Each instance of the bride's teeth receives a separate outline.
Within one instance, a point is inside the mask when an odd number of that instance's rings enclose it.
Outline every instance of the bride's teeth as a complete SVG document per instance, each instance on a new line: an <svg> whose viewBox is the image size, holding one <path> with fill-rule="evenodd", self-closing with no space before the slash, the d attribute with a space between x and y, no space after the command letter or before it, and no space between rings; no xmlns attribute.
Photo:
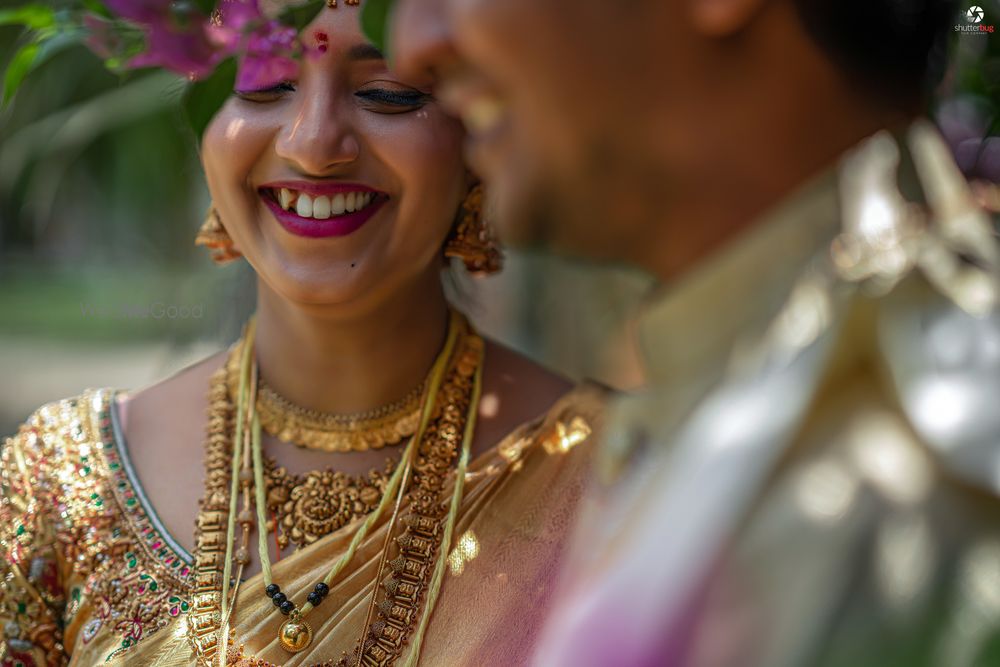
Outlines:
<svg viewBox="0 0 1000 667"><path fill-rule="evenodd" d="M358 192L342 193L331 196L312 196L285 188L280 188L277 192L277 199L282 209L296 212L300 217L320 219L326 219L330 217L359 211L369 205L374 199L374 192Z"/></svg>
<svg viewBox="0 0 1000 667"><path fill-rule="evenodd" d="M296 207L296 211L299 216L308 218L313 216L313 202L311 197L303 193L300 193L297 200Z"/></svg>
<svg viewBox="0 0 1000 667"><path fill-rule="evenodd" d="M345 197L342 193L336 195L331 202L331 213L334 215L342 215L345 211Z"/></svg>
<svg viewBox="0 0 1000 667"><path fill-rule="evenodd" d="M325 196L317 196L313 202L312 214L315 219L326 219L330 217L331 213L331 205L329 197Z"/></svg>

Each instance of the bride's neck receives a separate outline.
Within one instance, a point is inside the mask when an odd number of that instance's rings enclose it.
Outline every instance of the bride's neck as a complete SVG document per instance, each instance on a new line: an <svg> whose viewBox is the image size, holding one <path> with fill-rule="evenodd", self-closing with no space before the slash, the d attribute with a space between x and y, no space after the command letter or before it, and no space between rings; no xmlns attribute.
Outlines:
<svg viewBox="0 0 1000 667"><path fill-rule="evenodd" d="M342 414L366 411L398 400L423 381L443 343L447 328L447 307L439 277L433 273L374 308L348 317L334 310L289 302L261 282L258 293L256 347L261 376L281 395L301 407L326 412Z"/></svg>

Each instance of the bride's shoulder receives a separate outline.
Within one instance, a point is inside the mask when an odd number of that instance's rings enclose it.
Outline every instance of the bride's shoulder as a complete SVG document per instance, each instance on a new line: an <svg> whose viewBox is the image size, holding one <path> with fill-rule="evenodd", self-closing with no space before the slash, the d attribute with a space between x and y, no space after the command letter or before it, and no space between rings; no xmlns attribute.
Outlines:
<svg viewBox="0 0 1000 667"><path fill-rule="evenodd" d="M170 434L173 442L199 441L207 419L208 397L211 378L225 364L226 352L221 351L191 365L156 383L137 391L119 395L116 407L121 429L130 445L140 445L157 441L159 434ZM183 438L184 432L190 432L193 438Z"/></svg>
<svg viewBox="0 0 1000 667"><path fill-rule="evenodd" d="M480 426L476 444L484 448L501 441L511 433L525 429L542 430L557 422L571 423L577 417L577 423L595 424L600 422L608 396L607 390L593 383L575 384L570 380L515 351L496 342L487 340L484 369L483 388L479 419Z"/></svg>

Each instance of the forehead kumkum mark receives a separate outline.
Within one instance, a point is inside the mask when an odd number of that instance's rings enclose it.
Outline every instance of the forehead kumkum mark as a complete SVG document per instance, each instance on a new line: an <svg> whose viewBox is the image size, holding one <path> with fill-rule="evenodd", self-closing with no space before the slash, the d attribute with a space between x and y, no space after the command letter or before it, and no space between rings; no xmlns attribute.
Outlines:
<svg viewBox="0 0 1000 667"><path fill-rule="evenodd" d="M315 31L313 36L315 40L319 44L318 49L321 53L325 53L328 48L329 37L325 32L319 30Z"/></svg>

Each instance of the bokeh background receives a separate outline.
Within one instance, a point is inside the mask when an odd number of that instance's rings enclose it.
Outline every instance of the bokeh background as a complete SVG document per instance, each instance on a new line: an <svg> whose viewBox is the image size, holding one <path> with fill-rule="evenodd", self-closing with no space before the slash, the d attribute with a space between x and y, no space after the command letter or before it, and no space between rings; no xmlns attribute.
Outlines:
<svg viewBox="0 0 1000 667"><path fill-rule="evenodd" d="M158 380L232 342L253 305L253 275L242 262L218 268L192 242L209 202L192 135L177 107L183 83L165 72L135 72L123 79L106 71L99 60L80 45L57 51L32 74L0 116L0 435L9 434L37 405L97 386L136 388ZM489 335L574 378L590 376L622 388L642 381L628 328L629 316L653 286L648 276L625 268L592 266L540 255L510 253L504 272L487 280L459 280L462 304ZM1000 36L954 36L950 48L950 65L930 112L939 122L969 178L1000 181ZM0 25L0 62L6 63L19 44L20 28ZM1000 0L976 0L985 10L987 22L1000 26ZM22 3L0 0L0 9Z"/></svg>

